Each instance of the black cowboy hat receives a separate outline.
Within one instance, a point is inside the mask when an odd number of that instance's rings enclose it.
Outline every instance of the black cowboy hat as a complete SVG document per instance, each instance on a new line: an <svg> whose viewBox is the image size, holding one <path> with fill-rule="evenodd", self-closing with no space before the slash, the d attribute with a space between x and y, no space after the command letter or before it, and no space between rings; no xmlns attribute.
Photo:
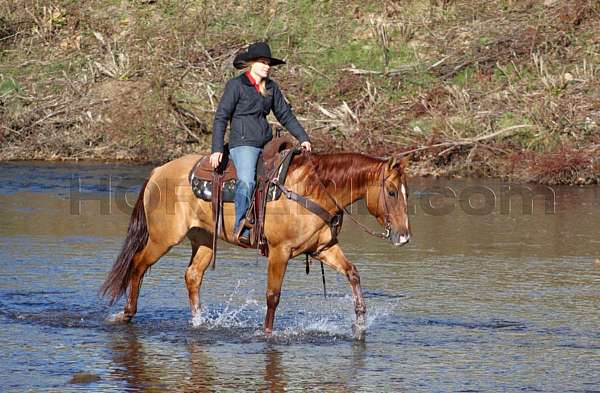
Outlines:
<svg viewBox="0 0 600 393"><path fill-rule="evenodd" d="M272 66L283 64L285 64L285 61L272 57L270 48L266 42L258 42L250 45L246 51L239 54L234 58L233 64L236 69L240 69L245 68L247 62L251 61L256 59L263 58L269 59L269 65Z"/></svg>

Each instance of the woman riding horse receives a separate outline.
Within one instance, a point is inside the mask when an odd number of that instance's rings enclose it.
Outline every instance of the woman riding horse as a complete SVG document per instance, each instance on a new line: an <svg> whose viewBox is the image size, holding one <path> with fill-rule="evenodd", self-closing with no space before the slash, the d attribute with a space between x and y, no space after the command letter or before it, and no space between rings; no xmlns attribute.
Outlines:
<svg viewBox="0 0 600 393"><path fill-rule="evenodd" d="M410 238L407 202L408 192L405 171L407 160L381 159L357 153L338 153L334 154L304 154L296 156L290 165L284 185L284 196L267 204L263 231L268 244L268 278L266 288L267 311L264 324L265 332L272 332L276 308L279 303L283 280L289 260L303 254L310 254L346 277L351 287L358 331L364 331L366 308L357 269L346 257L337 241L332 221L322 217L341 215L345 208L359 199L363 199L368 210L386 230L380 237L388 238L396 246L406 244ZM132 213L124 245L101 289L113 303L124 295L128 296L122 313L118 318L129 322L136 314L140 287L146 271L173 247L187 238L191 243L191 259L185 273L185 278L192 315L200 313L200 287L213 255L212 236L215 227L211 203L196 197L189 183L189 172L202 157L198 155L187 155L155 168L141 190ZM216 118L213 144L212 165L218 165L222 157L224 132L228 119L232 121L230 140L232 154L238 173L246 173L245 186L239 193L245 198L250 194L257 152L272 135L265 117L271 108L279 120L310 150L310 142L274 82L267 78L270 65L281 64L280 60L271 58L267 45L258 43L237 58L236 67L248 61L251 65L250 74L255 83L245 74L229 81ZM235 212L229 204L224 206L221 239L234 244L238 241L233 227L239 228L243 211L236 206ZM307 207L319 205L322 214L316 214ZM301 196L306 203L297 203Z"/></svg>
<svg viewBox="0 0 600 393"><path fill-rule="evenodd" d="M229 151L237 172L237 179L235 193L235 203L236 217L234 231L239 242L249 243L249 229L242 224L251 200L255 182L257 160L265 144L272 139L272 131L266 117L272 110L279 122L291 132L308 152L312 149L308 136L284 98L278 86L269 76L271 67L286 62L272 57L269 46L263 42L251 44L247 51L240 54L234 59L234 68L247 70L246 72L228 81L216 112L213 126L211 164L216 169L222 160L224 148L224 135L228 122L231 122L229 141Z"/></svg>

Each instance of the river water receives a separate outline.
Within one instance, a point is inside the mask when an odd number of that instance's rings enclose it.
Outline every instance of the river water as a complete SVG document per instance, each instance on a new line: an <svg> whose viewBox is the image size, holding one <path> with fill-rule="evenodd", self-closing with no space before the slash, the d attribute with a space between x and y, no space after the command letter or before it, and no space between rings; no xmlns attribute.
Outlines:
<svg viewBox="0 0 600 393"><path fill-rule="evenodd" d="M513 195L508 206L504 183L488 180L410 179L411 243L398 249L385 241L368 237L347 219L341 234L341 245L360 272L368 310L368 331L363 343L352 336L353 305L347 280L326 267L328 297L324 299L319 266L315 264L307 277L302 258L290 262L272 336L266 337L260 331L265 312L266 262L254 252L222 244L216 270L208 270L202 289L203 313L196 321L190 318L183 275L189 259L189 244L182 244L160 260L143 282L137 317L131 325L111 322L123 303L110 307L96 294L121 247L128 222L127 202L135 201L136 191L152 168L132 165L0 163L0 349L0 392L141 391L318 391L497 392L501 391L586 392L600 391L600 188L539 187L511 184L512 190L531 190L532 200ZM357 205L359 218L375 228L377 223Z"/></svg>

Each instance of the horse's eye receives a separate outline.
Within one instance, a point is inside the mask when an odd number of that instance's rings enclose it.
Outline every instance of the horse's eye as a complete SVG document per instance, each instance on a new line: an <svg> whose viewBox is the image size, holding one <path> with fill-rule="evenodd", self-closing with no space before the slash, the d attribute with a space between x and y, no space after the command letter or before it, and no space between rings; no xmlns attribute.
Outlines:
<svg viewBox="0 0 600 393"><path fill-rule="evenodd" d="M395 191L389 191L388 194L390 197L394 197L395 198L397 194Z"/></svg>

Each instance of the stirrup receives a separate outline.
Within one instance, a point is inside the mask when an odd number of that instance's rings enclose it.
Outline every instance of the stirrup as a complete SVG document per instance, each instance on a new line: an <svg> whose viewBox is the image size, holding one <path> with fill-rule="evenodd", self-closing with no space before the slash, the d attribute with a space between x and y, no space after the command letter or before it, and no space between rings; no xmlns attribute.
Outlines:
<svg viewBox="0 0 600 393"><path fill-rule="evenodd" d="M251 247L251 245L252 227L246 225L247 222L245 218L241 222L240 226L235 234L235 240L238 245L246 248ZM242 236L242 232L246 229L248 229L250 235L246 236Z"/></svg>

